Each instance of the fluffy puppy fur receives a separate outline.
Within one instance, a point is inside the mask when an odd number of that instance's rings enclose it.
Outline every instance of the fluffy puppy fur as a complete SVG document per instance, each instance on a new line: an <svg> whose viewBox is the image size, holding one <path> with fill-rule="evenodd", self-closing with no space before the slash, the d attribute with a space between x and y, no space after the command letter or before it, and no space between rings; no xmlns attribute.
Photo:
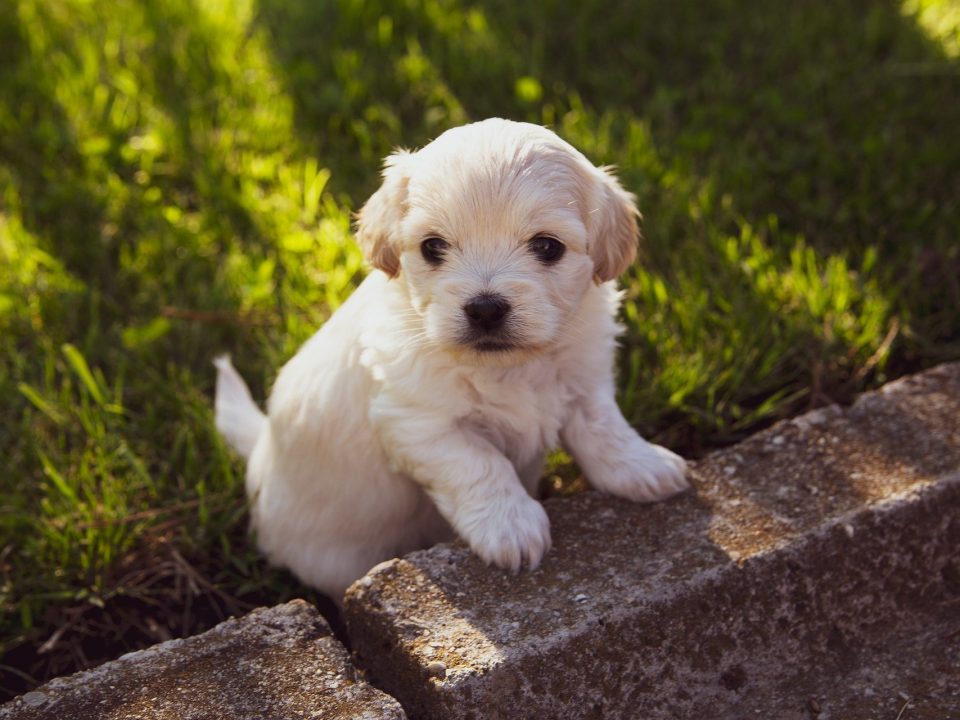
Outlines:
<svg viewBox="0 0 960 720"><path fill-rule="evenodd" d="M583 155L546 128L492 118L451 130L417 152L398 151L386 160L382 185L359 212L356 237L374 269L349 299L280 371L264 417L227 359L217 361L216 425L248 462L247 481L258 545L273 563L286 566L307 583L339 599L349 583L380 561L459 535L485 561L510 570L537 566L551 545L549 520L534 494L546 451L563 443L596 489L637 501L656 501L686 488L684 461L672 452L643 440L624 420L615 402L613 371L619 297L614 281L635 258L638 214L633 199L607 170L594 167Z"/></svg>

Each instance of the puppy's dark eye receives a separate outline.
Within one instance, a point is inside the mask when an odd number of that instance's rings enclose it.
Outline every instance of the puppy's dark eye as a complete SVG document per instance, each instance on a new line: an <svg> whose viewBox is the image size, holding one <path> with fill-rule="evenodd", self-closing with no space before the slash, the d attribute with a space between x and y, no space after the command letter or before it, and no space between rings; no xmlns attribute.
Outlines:
<svg viewBox="0 0 960 720"><path fill-rule="evenodd" d="M449 243L438 237L429 237L422 242L420 246L422 256L430 265L438 265L443 262L445 253L449 247Z"/></svg>
<svg viewBox="0 0 960 720"><path fill-rule="evenodd" d="M529 248L541 263L552 265L559 261L565 251L565 246L557 239L547 235L538 235L529 241Z"/></svg>

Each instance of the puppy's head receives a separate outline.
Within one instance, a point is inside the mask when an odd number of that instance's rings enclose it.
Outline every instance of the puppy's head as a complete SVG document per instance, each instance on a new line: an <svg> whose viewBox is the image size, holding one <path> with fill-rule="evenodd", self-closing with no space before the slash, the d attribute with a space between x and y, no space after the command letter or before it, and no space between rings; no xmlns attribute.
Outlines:
<svg viewBox="0 0 960 720"><path fill-rule="evenodd" d="M358 214L357 236L370 264L405 284L415 316L421 322L426 339L473 362L508 364L548 348L560 339L565 324L574 315L591 283L617 278L635 258L638 214L633 198L606 169L594 167L582 154L545 127L493 119L449 130L418 152L399 151L386 160L383 184Z"/></svg>

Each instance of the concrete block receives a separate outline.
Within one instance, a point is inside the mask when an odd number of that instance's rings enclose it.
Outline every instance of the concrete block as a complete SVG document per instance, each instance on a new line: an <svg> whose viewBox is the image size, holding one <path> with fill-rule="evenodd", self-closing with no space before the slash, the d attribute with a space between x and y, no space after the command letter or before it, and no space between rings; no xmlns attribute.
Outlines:
<svg viewBox="0 0 960 720"><path fill-rule="evenodd" d="M0 720L184 720L216 718L226 720L284 720L298 718L400 720L406 717L397 702L358 679L345 648L332 636L329 627L313 607L300 600L271 608L256 610L239 619L226 621L206 633L186 639L169 641L142 651L131 653L94 669L52 681L0 707Z"/></svg>
<svg viewBox="0 0 960 720"><path fill-rule="evenodd" d="M513 575L484 565L460 544L444 545L379 565L348 590L345 612L355 658L416 718L536 718L739 717L828 717L827 708L861 708L849 718L873 718L867 687L876 697L903 683L925 681L915 669L871 686L869 659L891 656L920 638L956 638L960 593L960 364L951 364L893 383L845 408L831 406L779 424L734 447L712 454L693 468L693 491L665 503L646 507L592 493L547 503L555 545L539 570ZM957 695L929 688L933 717L960 717ZM861 695L821 698L810 689L836 687L838 679L848 678ZM955 655L912 646L911 657L938 657L945 668L957 668ZM875 717L896 717L885 704Z"/></svg>

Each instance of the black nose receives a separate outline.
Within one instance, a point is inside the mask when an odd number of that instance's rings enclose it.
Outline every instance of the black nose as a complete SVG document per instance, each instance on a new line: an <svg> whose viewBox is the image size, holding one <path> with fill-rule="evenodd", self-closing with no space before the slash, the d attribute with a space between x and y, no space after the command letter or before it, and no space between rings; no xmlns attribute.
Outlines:
<svg viewBox="0 0 960 720"><path fill-rule="evenodd" d="M464 311L472 327L479 330L490 331L497 329L502 325L504 319L510 310L510 305L502 296L494 294L482 294L471 299L464 307Z"/></svg>

